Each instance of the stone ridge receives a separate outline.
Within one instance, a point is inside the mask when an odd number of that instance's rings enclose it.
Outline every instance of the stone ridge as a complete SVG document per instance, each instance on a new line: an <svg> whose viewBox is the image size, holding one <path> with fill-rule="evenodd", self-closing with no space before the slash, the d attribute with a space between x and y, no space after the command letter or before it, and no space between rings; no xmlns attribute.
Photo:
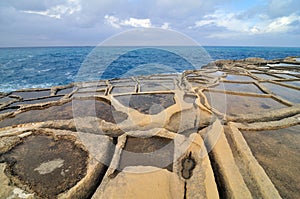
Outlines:
<svg viewBox="0 0 300 199"><path fill-rule="evenodd" d="M209 64L198 70L186 71L181 74L170 74L143 76L129 78L90 82L80 82L43 89L29 89L0 94L0 188L0 198L154 198L298 198L300 193L299 157L300 131L300 64L294 56L283 59L267 60L259 58L248 58L244 60L220 60Z"/></svg>

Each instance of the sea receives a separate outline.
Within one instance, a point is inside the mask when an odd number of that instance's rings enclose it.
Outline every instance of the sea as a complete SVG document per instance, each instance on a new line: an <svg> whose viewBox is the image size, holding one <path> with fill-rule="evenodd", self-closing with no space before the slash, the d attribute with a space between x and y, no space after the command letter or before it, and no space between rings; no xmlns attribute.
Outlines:
<svg viewBox="0 0 300 199"><path fill-rule="evenodd" d="M222 46L186 47L111 47L95 47L88 46L84 47L31 47L9 48L0 48L0 92L9 92L21 89L32 88L45 88L58 85L64 85L72 82L119 78L125 78L133 76L137 76L167 73L180 73L185 70L194 69L199 69L204 65L212 61L223 59L239 60L251 57L257 57L264 58L268 60L284 58L288 56L296 56L300 57L300 48L296 47L226 47Z"/></svg>

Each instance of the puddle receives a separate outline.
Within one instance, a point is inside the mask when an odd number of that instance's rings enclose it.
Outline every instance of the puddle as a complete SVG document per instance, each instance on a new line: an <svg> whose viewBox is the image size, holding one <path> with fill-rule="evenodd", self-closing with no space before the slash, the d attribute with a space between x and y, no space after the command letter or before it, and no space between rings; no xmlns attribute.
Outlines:
<svg viewBox="0 0 300 199"><path fill-rule="evenodd" d="M128 85L135 85L136 83L136 82L132 80L134 79L128 78L123 78L121 79L115 79L108 81L111 83L109 84L116 85L125 85L123 84Z"/></svg>
<svg viewBox="0 0 300 199"><path fill-rule="evenodd" d="M196 165L196 161L192 158L191 153L191 151L189 155L189 156L183 159L181 164L182 164L183 169L182 169L181 173L183 178L186 179L190 179L193 174L193 169L194 169Z"/></svg>
<svg viewBox="0 0 300 199"><path fill-rule="evenodd" d="M105 95L105 91L98 91L96 92L88 92L78 93L74 93L73 97L76 98L76 97L79 98L90 97L94 97L96 95Z"/></svg>
<svg viewBox="0 0 300 199"><path fill-rule="evenodd" d="M298 75L299 73L299 71L295 70L270 70L268 71L274 73L283 74L290 75L290 77L295 78L294 75ZM300 67L299 68L300 70Z"/></svg>
<svg viewBox="0 0 300 199"><path fill-rule="evenodd" d="M264 112L270 110L278 109L286 107L286 106L276 101L271 98L264 98L248 96L243 96L237 95L227 94L212 92L204 92L210 104L212 104L214 108L223 113L225 113L232 116L235 116L239 114L254 114Z"/></svg>
<svg viewBox="0 0 300 199"><path fill-rule="evenodd" d="M72 141L64 139L54 140L51 136L41 135L31 136L25 139L22 144L20 144L4 155L4 159L8 164L8 172L10 173L12 181L21 187L25 185L29 189L33 190L35 192L42 198L54 198L59 194L71 188L86 175L87 158L89 154L76 145ZM16 181L14 178L20 179Z"/></svg>
<svg viewBox="0 0 300 199"><path fill-rule="evenodd" d="M248 76L236 75L229 74L226 76L226 80L233 81L253 81L253 80L252 78Z"/></svg>
<svg viewBox="0 0 300 199"><path fill-rule="evenodd" d="M128 137L120 159L119 170L121 170L128 166L152 166L160 168L165 168L172 172L174 151L174 144L172 140L164 138L154 136L150 138L144 138Z"/></svg>
<svg viewBox="0 0 300 199"><path fill-rule="evenodd" d="M172 79L162 79L150 80L146 80L142 79L144 80L140 80L140 86L141 92L161 91L175 90L174 84L174 80Z"/></svg>
<svg viewBox="0 0 300 199"><path fill-rule="evenodd" d="M165 91L174 90L175 88L173 83L160 83L150 82L152 83L148 82L150 83L142 83L141 86L141 92L145 92L158 91Z"/></svg>
<svg viewBox="0 0 300 199"><path fill-rule="evenodd" d="M74 112L76 117L85 117L90 116L95 117L95 116L106 121L107 122L115 123L119 123L127 119L127 114L124 113L116 110L114 107L107 103L102 101L96 100L73 100L73 106Z"/></svg>
<svg viewBox="0 0 300 199"><path fill-rule="evenodd" d="M253 154L258 161L264 169L278 190L280 194L283 198L298 198L300 189L300 176L299 172L300 158L299 153L300 155L300 133L300 125L284 129L268 131L248 131L242 132Z"/></svg>
<svg viewBox="0 0 300 199"><path fill-rule="evenodd" d="M224 75L224 73L220 71L218 71L211 73L207 73L207 75L211 76L215 76L220 77Z"/></svg>
<svg viewBox="0 0 300 199"><path fill-rule="evenodd" d="M72 107L72 103L70 102L59 106L52 106L52 107L41 110L32 110L19 114L12 118L7 118L1 121L0 122L0 127L10 126L19 124L35 122L39 122L51 120L56 120L71 119L73 118Z"/></svg>
<svg viewBox="0 0 300 199"><path fill-rule="evenodd" d="M34 104L49 102L58 101L61 99L61 96L55 96L53 97L49 97L41 99L34 100L24 101L13 103L11 106L21 105Z"/></svg>
<svg viewBox="0 0 300 199"><path fill-rule="evenodd" d="M123 105L134 109L144 114L148 114L152 115L157 114L161 112L165 109L175 104L174 95L175 94L132 94L134 95L130 95L116 96L115 98L120 101Z"/></svg>
<svg viewBox="0 0 300 199"><path fill-rule="evenodd" d="M17 106L15 107L6 108L1 110L0 109L0 114L3 114L9 112L13 112L17 110L19 108L21 108ZM0 122L1 124L1 120Z"/></svg>
<svg viewBox="0 0 300 199"><path fill-rule="evenodd" d="M290 75L284 74L273 74L275 75L282 78L287 79L291 79L296 77Z"/></svg>
<svg viewBox="0 0 300 199"><path fill-rule="evenodd" d="M206 87L210 85L208 83L204 83L203 81L203 83L190 81L190 82L192 85L192 87Z"/></svg>
<svg viewBox="0 0 300 199"><path fill-rule="evenodd" d="M91 92L95 93L98 88L99 90L99 87L86 87L78 89L79 90L76 92L80 93L84 93L82 92L86 93L84 92L93 93Z"/></svg>
<svg viewBox="0 0 300 199"><path fill-rule="evenodd" d="M12 118L7 118L1 121L0 122L0 127L10 126L19 124L36 122L40 122L52 120L62 120L73 119L73 110L72 102L67 103L60 106L54 106L41 110L30 110L26 112L19 114ZM126 114L115 110L113 107L106 103L98 100L74 100L74 108L76 112L77 117L95 116L104 120L108 122L116 123L123 121L127 118Z"/></svg>
<svg viewBox="0 0 300 199"><path fill-rule="evenodd" d="M0 104L3 104L11 101L15 99L8 97L3 97L5 98L0 98Z"/></svg>
<svg viewBox="0 0 300 199"><path fill-rule="evenodd" d="M92 93L74 93L73 97L76 98L80 98L83 97L81 98L88 97L93 97L97 94L94 92L90 92Z"/></svg>
<svg viewBox="0 0 300 199"><path fill-rule="evenodd" d="M298 90L293 89L289 88L274 84L270 83L260 83L267 88L272 92L277 95L294 103L300 103L300 91Z"/></svg>
<svg viewBox="0 0 300 199"><path fill-rule="evenodd" d="M57 92L56 95L65 95L70 93L73 92L74 88L65 88L67 89L62 89Z"/></svg>
<svg viewBox="0 0 300 199"><path fill-rule="evenodd" d="M200 82L198 81L202 82L200 81L209 82L209 79L213 79L213 77L209 76L205 77L196 75L195 77L188 77L187 80L193 82L193 81L198 82L196 81Z"/></svg>
<svg viewBox="0 0 300 199"><path fill-rule="evenodd" d="M122 81L118 82L110 82L113 86L120 87L125 86L136 87L134 86L138 83L132 81L128 82L130 81L126 82L127 81L123 82Z"/></svg>
<svg viewBox="0 0 300 199"><path fill-rule="evenodd" d="M252 73L254 73L258 72L258 73L263 71L257 70L248 70Z"/></svg>
<svg viewBox="0 0 300 199"><path fill-rule="evenodd" d="M254 74L255 76L260 78L263 79L270 80L279 79L279 78L269 75L265 74Z"/></svg>
<svg viewBox="0 0 300 199"><path fill-rule="evenodd" d="M282 63L278 63L280 64L267 64L267 65L272 67L276 67L280 66L278 67L285 66L290 67L291 66L296 67L300 67L300 65L294 64Z"/></svg>
<svg viewBox="0 0 300 199"><path fill-rule="evenodd" d="M50 96L50 90L46 90L42 91L34 91L18 92L19 91L11 93L11 95L16 95L22 97L24 99L31 99L45 97Z"/></svg>
<svg viewBox="0 0 300 199"><path fill-rule="evenodd" d="M177 79L179 74L180 76L181 74L182 73L175 74L177 73L171 73L169 74L161 74L153 75L149 78L151 79L162 80L162 79L166 80L166 79L170 80ZM142 78L140 78L138 79L142 80Z"/></svg>
<svg viewBox="0 0 300 199"><path fill-rule="evenodd" d="M94 82L84 82L78 83L79 87L83 88L94 87L99 87L97 88L102 87L106 87L107 85L105 81L98 81Z"/></svg>
<svg viewBox="0 0 300 199"><path fill-rule="evenodd" d="M287 81L283 82L280 83L282 83L294 86L300 87L300 81Z"/></svg>
<svg viewBox="0 0 300 199"><path fill-rule="evenodd" d="M191 73L185 76L188 78L189 80L189 78L193 78L198 77L203 75L199 75L194 73Z"/></svg>
<svg viewBox="0 0 300 199"><path fill-rule="evenodd" d="M219 85L213 88L213 89L224 90L224 89L228 91L245 92L249 92L254 93L263 94L263 93L256 85L251 83L251 84L232 83L220 83Z"/></svg>
<svg viewBox="0 0 300 199"><path fill-rule="evenodd" d="M135 87L131 87L128 86L124 87L113 87L112 91L111 92L112 94L125 93L134 93L135 91Z"/></svg>

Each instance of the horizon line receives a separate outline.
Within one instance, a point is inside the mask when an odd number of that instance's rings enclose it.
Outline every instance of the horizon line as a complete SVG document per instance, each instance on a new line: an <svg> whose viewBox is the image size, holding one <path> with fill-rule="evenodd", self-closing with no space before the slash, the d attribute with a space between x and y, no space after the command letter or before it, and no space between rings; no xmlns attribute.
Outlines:
<svg viewBox="0 0 300 199"><path fill-rule="evenodd" d="M39 45L35 46L0 46L0 49L9 48L53 48L57 48L62 47L60 48L66 47L64 48L73 47L253 47L272 48L270 47L277 48L300 48L300 46L281 46L261 45L159 45L115 45L71 45Z"/></svg>

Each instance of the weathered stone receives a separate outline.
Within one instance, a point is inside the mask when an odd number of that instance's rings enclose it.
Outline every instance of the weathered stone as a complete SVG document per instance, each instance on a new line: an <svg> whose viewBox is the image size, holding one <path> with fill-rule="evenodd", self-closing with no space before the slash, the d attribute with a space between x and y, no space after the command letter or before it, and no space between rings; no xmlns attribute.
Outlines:
<svg viewBox="0 0 300 199"><path fill-rule="evenodd" d="M163 198L167 199L169 198L180 199L184 198L184 182L180 181L177 175L164 169L157 168L151 167L138 166L136 167L127 167L126 170L120 173L108 183L103 192L98 193L93 196L93 199L108 198L129 198L127 199L136 198Z"/></svg>
<svg viewBox="0 0 300 199"><path fill-rule="evenodd" d="M299 165L297 153L299 143L296 134L290 132L291 126L300 125L299 83L300 79L299 58L289 57L285 59L267 60L259 58L248 58L244 60L221 60L211 63L199 70L186 71L181 74L166 74L100 81L76 83L44 89L29 89L6 93L0 93L0 188L0 198L113 198L117 197L194 198L280 198L280 195L286 198L294 198L299 195L298 184L299 176L297 172Z"/></svg>
<svg viewBox="0 0 300 199"><path fill-rule="evenodd" d="M39 135L35 136L31 136L25 139L22 144L15 147L9 152L4 155L4 159L8 166L6 171L14 183L16 183L19 187L23 187L30 192L34 192L41 197L51 198L67 190L78 182L86 174L87 160L88 154L83 150L70 141L63 139L59 140L55 140L49 136L43 135Z"/></svg>

